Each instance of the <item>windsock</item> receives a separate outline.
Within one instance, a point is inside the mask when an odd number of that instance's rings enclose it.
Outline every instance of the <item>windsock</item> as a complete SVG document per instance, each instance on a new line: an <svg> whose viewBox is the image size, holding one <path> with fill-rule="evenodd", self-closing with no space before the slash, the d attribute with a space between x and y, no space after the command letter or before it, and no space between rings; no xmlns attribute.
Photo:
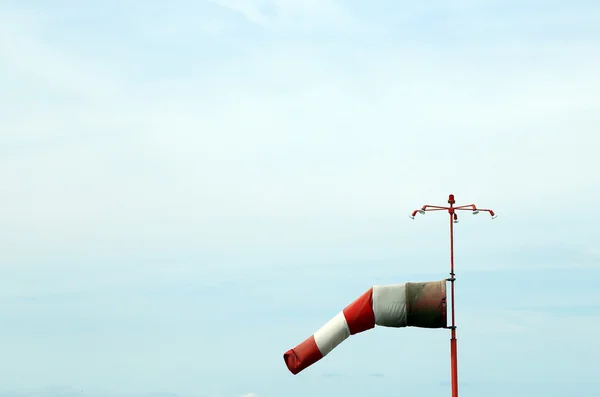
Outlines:
<svg viewBox="0 0 600 397"><path fill-rule="evenodd" d="M287 351L283 356L286 364L291 373L295 375L320 360L351 335L371 329L376 325L388 327L398 327L443 328L447 326L446 291L446 280L441 281L410 283L381 286L374 286L340 312L310 337L294 348Z"/></svg>

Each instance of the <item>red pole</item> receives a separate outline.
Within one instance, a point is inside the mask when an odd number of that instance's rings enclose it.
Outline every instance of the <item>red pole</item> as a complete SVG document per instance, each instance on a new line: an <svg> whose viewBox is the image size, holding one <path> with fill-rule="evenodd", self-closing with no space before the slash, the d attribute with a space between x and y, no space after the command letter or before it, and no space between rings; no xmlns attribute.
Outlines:
<svg viewBox="0 0 600 397"><path fill-rule="evenodd" d="M452 397L458 397L458 376L457 353L456 323L455 318L455 293L454 250L454 235L453 224L458 221L457 211L470 211L475 215L481 212L486 212L490 214L493 220L496 216L492 209L483 209L477 208L475 204L471 204L458 206L454 206L455 202L454 195L450 194L448 200L449 206L423 205L420 209L414 210L410 216L413 220L417 214L422 214L433 211L447 211L449 215L450 225L450 278L446 280L451 282L451 326L447 327L451 330L450 348L451 368L451 383Z"/></svg>
<svg viewBox="0 0 600 397"><path fill-rule="evenodd" d="M452 397L458 397L458 376L457 353L456 324L455 319L455 283L454 260L454 245L453 226L456 215L453 206L455 202L453 195L450 195L448 200L449 206L448 213L449 211L450 229L450 271L451 293L451 336L450 343L451 365L451 381Z"/></svg>

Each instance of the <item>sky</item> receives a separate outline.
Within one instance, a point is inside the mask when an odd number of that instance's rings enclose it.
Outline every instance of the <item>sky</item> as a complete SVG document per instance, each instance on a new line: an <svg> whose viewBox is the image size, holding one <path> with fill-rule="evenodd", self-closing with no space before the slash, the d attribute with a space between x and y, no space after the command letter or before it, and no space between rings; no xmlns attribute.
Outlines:
<svg viewBox="0 0 600 397"><path fill-rule="evenodd" d="M444 279L448 271L448 220L437 212L410 220L408 214L424 204L444 204L452 192L459 203L491 208L500 216L463 214L456 226L457 310L460 396L556 396L593 395L598 388L600 301L596 280L600 277L600 173L600 76L600 3L596 1L350 1L310 0L118 1L0 1L0 341L0 397L166 397L449 396L448 331L378 328L350 338L317 364L293 377L281 357L373 285Z"/></svg>

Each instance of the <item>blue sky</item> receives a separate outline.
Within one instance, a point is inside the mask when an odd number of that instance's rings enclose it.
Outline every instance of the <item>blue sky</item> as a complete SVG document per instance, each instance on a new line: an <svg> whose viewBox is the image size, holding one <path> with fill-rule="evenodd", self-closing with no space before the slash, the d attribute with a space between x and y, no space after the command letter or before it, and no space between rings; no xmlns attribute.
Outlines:
<svg viewBox="0 0 600 397"><path fill-rule="evenodd" d="M461 396L591 396L598 388L600 300L596 281L600 275L599 177L600 78L600 3L593 1L424 1L238 0L147 2L5 1L0 4L0 284L1 396L145 396L252 397L449 395L448 333L442 330L378 329L353 337L320 362L296 377L288 373L281 354L303 340L371 285L442 279L447 275L447 222L440 213L410 221L407 214L423 204L442 204L451 192L459 202L494 208L500 218L464 216L457 226L458 324Z"/></svg>

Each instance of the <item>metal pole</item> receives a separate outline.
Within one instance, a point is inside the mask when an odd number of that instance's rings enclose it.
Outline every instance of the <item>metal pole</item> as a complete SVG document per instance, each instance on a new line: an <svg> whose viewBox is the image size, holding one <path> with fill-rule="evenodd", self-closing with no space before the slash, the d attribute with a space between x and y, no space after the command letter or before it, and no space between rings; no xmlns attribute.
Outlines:
<svg viewBox="0 0 600 397"><path fill-rule="evenodd" d="M475 204L464 205L455 207L455 199L453 193L448 196L448 207L442 206L425 205L421 208L412 212L410 217L414 219L418 212L423 215L430 211L447 211L449 215L450 227L450 278L446 279L451 283L451 325L448 327L451 331L450 347L451 381L451 385L452 397L458 397L458 376L457 353L456 323L455 312L455 280L456 280L454 268L454 223L458 223L458 218L457 211L471 211L475 215L481 212L487 212L492 216L492 220L497 217L492 209L478 209Z"/></svg>
<svg viewBox="0 0 600 397"><path fill-rule="evenodd" d="M450 343L451 365L451 379L452 397L458 397L458 376L457 353L456 323L455 314L455 281L456 279L454 269L454 220L455 212L453 206L455 202L453 195L450 195L448 200L449 206L450 236L450 269L451 295L451 336Z"/></svg>

